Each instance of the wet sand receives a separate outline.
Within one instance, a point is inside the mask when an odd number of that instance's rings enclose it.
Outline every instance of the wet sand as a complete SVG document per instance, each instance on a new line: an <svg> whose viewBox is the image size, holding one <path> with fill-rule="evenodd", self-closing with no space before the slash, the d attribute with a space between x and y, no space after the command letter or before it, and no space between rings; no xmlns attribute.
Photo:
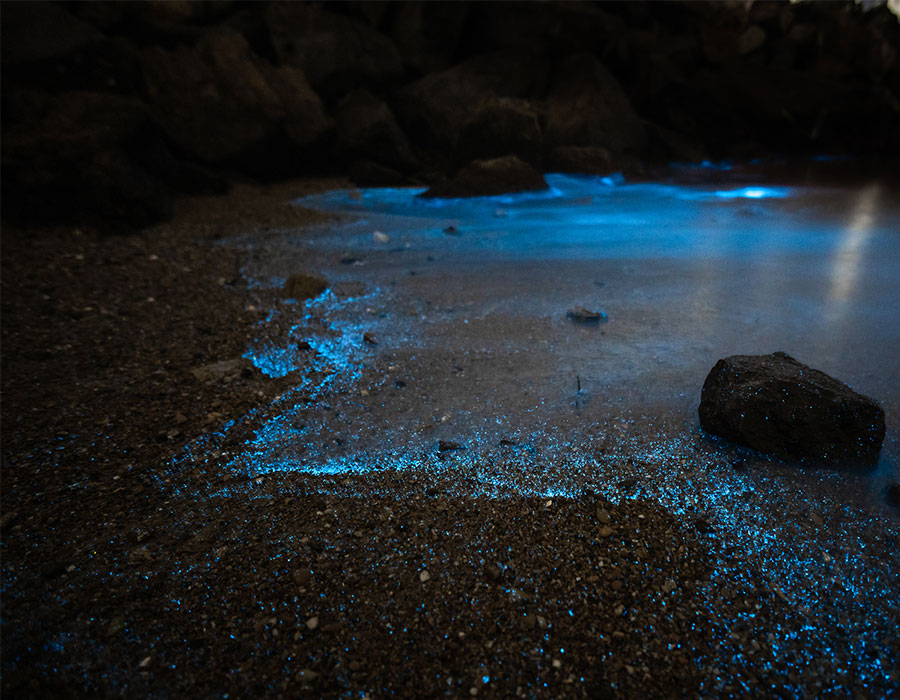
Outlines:
<svg viewBox="0 0 900 700"><path fill-rule="evenodd" d="M30 265L5 268L4 321L4 691L19 696L110 694L119 696L500 697L844 696L885 697L898 687L898 515L882 492L898 475L899 210L886 183L865 178L846 184L705 167L680 171L665 182L630 184L615 180L552 177L549 195L434 205L414 200L415 191L282 187L271 193L242 190L223 200L197 200L175 223L125 239L63 236L4 249ZM889 430L877 471L867 474L797 467L714 440L699 430L696 411L703 379L719 356L783 350L881 401ZM285 299L280 285L298 270L324 275L330 290L305 304ZM607 313L608 321L584 326L565 316L574 305ZM44 315L48 286L64 290L65 315ZM100 293L112 315L91 312Z"/></svg>

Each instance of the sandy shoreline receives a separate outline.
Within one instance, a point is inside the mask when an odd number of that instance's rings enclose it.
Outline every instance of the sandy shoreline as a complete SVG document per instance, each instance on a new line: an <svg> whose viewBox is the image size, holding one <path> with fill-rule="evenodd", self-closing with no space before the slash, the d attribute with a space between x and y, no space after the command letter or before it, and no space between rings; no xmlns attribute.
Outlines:
<svg viewBox="0 0 900 700"><path fill-rule="evenodd" d="M325 224L335 216L284 206L291 198L344 185L330 181L238 188L229 197L182 201L174 222L129 236L100 238L88 231L3 232L3 691L17 697L299 696L304 697L614 697L847 695L884 698L900 684L897 592L897 515L847 507L839 492L812 505L776 482L782 472L693 434L660 460L627 439L608 447L599 490L583 479L571 497L532 498L509 491L500 499L478 495L487 458L502 468L509 446L429 453L413 476L387 466L375 473L318 476L296 472L249 478L225 467L260 423L230 433L223 427L255 410L262 416L296 385L296 375L272 379L241 359L279 297L277 290L249 285L244 273L273 252L241 244L256 236L277 249L303 226ZM685 484L744 483L722 502L739 514L734 528L708 504L660 507L664 468ZM781 530L791 541L742 541L751 518L739 507L760 508L759 534L770 517L754 488L763 480L783 496ZM183 460L184 452L216 433L216 459ZM308 407L314 421L328 403L343 408L349 399L325 392ZM394 377L375 362L367 375L401 396ZM224 361L237 363L201 381L194 370Z"/></svg>

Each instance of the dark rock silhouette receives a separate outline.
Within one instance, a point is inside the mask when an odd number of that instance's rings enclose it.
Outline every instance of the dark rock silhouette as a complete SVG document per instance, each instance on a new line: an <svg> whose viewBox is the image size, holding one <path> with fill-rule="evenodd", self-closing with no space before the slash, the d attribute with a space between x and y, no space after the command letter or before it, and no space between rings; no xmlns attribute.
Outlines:
<svg viewBox="0 0 900 700"><path fill-rule="evenodd" d="M548 148L563 146L580 146L603 147L615 152L638 152L646 145L646 136L643 123L633 110L621 86L600 61L590 54L579 54L562 61L556 68L552 85L545 103L546 117L545 142Z"/></svg>
<svg viewBox="0 0 900 700"><path fill-rule="evenodd" d="M419 196L429 198L454 198L484 196L492 196L510 193L542 190L548 187L541 173L531 166L514 156L505 156L500 158L474 161L464 168L452 178L435 184Z"/></svg>
<svg viewBox="0 0 900 700"><path fill-rule="evenodd" d="M528 54L512 52L500 52L472 58L444 71L428 75L405 86L394 99L394 106L400 120L412 138L427 147L451 148L459 130L481 107L485 102L495 97L528 97L538 89L543 68L542 61Z"/></svg>
<svg viewBox="0 0 900 700"><path fill-rule="evenodd" d="M43 93L33 95L27 108L30 118L7 130L3 139L3 215L16 223L63 223L96 224L111 232L149 225L171 216L173 194L219 193L225 191L225 182L186 162L173 157L146 108L139 102L125 97L89 92L74 91L55 98Z"/></svg>
<svg viewBox="0 0 900 700"><path fill-rule="evenodd" d="M245 158L278 132L301 153L325 137L331 126L320 99L312 90L299 69L289 66L277 68L267 64L252 53L245 39L235 31L225 28L207 34L193 47L167 51L157 47L143 52L141 61L148 102L155 117L171 140L192 157L206 163L228 163Z"/></svg>
<svg viewBox="0 0 900 700"><path fill-rule="evenodd" d="M471 161L513 155L536 168L541 169L542 151L542 136L537 112L526 100L510 98L499 98L487 102L463 125L458 134L453 154L452 171L457 171Z"/></svg>
<svg viewBox="0 0 900 700"><path fill-rule="evenodd" d="M388 105L365 90L358 90L349 94L338 106L336 111L337 129L336 150L338 154L351 160L368 159L387 167L404 172L412 172L417 166L417 160L405 135L398 125Z"/></svg>
<svg viewBox="0 0 900 700"><path fill-rule="evenodd" d="M402 59L397 49L388 37L364 22L332 12L317 5L288 2L267 4L262 10L268 37L280 64L294 66L301 69L317 92L328 100L332 100L355 88L376 88L388 85L401 77L403 70Z"/></svg>
<svg viewBox="0 0 900 700"><path fill-rule="evenodd" d="M540 170L603 174L619 170L637 174L663 162L787 155L841 154L895 158L900 154L900 130L895 129L900 80L900 22L886 7L867 9L855 3L466 3L209 3L191 2L71 3L10 1L2 4L3 119L2 136L4 216L20 223L110 221L134 227L166 218L174 196L223 188L223 179L272 181L289 177L351 174L359 184L431 183L454 176L472 162L512 155ZM130 107L72 113L74 103L100 101L102 95L127 100Z"/></svg>

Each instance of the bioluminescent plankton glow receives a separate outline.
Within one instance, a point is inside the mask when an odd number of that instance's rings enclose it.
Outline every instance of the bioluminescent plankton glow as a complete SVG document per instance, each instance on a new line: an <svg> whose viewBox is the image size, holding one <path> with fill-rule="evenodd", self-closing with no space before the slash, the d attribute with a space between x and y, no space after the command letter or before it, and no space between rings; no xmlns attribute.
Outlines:
<svg viewBox="0 0 900 700"><path fill-rule="evenodd" d="M882 681L895 671L897 631L880 624L897 616L899 562L867 558L868 543L898 535L898 517L883 504L882 489L897 472L900 404L900 209L884 189L770 185L733 178L730 163L703 168L728 180L712 183L627 183L620 177L549 176L545 193L464 200L422 200L416 188L334 191L306 198L299 205L352 215L340 223L316 229L272 234L243 273L257 288L276 287L297 269L312 268L329 279L329 291L304 303L276 301L244 355L264 374L287 383L278 400L230 423L179 455L176 466L241 477L211 485L218 497L239 490L271 498L267 478L292 473L312 478L321 492L354 495L362 477L376 492L387 476L413 493L427 489L479 498L529 496L577 498L588 490L612 501L647 499L686 519L702 518L718 533L718 566L701 593L712 599L723 585L766 586L794 608L802 626L769 630L775 645L802 634L810 656L793 662L812 667L837 644L860 660L853 673ZM877 472L864 474L798 468L709 439L697 428L696 409L705 375L719 357L783 350L880 400L888 416L888 433ZM608 323L576 325L565 314L573 306L605 312ZM827 598L846 614L818 613L817 603Z"/></svg>
<svg viewBox="0 0 900 700"><path fill-rule="evenodd" d="M783 198L788 196L788 191L783 188L749 187L745 187L734 190L725 190L716 192L716 196L725 199L745 198L750 199Z"/></svg>

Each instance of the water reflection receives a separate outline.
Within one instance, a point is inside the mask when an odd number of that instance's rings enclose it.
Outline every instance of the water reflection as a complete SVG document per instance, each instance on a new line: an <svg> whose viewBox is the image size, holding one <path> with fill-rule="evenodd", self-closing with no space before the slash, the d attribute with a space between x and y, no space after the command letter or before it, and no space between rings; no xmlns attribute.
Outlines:
<svg viewBox="0 0 900 700"><path fill-rule="evenodd" d="M855 288L857 277L863 269L861 262L868 241L873 231L881 193L881 185L877 182L864 187L857 196L845 233L840 240L838 249L834 257L831 287L829 295L829 318L838 318L843 315L849 297Z"/></svg>

